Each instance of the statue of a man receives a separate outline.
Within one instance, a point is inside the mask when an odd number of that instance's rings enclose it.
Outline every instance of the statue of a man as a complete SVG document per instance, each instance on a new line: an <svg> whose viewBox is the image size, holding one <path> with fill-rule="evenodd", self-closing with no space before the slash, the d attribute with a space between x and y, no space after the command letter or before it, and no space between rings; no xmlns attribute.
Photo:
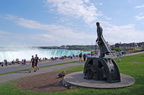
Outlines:
<svg viewBox="0 0 144 95"><path fill-rule="evenodd" d="M101 27L99 22L96 23L97 29L97 37L96 42L97 42L100 49L100 56L98 57L102 58L106 55L104 54L109 54L111 51L108 45L104 39L103 36L102 31L103 33L103 31L102 27Z"/></svg>

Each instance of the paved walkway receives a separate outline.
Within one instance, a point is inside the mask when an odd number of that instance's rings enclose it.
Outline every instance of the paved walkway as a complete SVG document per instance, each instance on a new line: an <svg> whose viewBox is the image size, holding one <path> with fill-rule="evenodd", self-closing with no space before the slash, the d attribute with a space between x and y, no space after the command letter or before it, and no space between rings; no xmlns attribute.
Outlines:
<svg viewBox="0 0 144 95"><path fill-rule="evenodd" d="M72 63L60 65L52 66L51 67L39 68L41 69L36 72L29 73L28 71L24 71L16 73L7 74L3 75L0 75L0 83L6 82L12 80L14 80L20 78L34 75L39 74L50 72L63 69L68 68L74 66L81 65L85 63L84 62L80 63ZM63 61L59 62L55 61L53 63L51 62L53 64L57 64L65 62L71 61L73 60L66 60L68 61ZM130 54L130 55L139 54L137 53L132 53L134 54ZM138 52L140 53L144 53L144 52ZM44 64L47 65L49 64Z"/></svg>
<svg viewBox="0 0 144 95"><path fill-rule="evenodd" d="M29 63L25 63L28 65L17 64L5 66L1 67L0 65L0 73L5 73L15 71L26 69L27 69L31 68L31 64ZM53 61L53 60L44 61L39 63L39 67L51 65L63 63L75 61L79 60L77 59L79 58L74 58L72 59L58 60Z"/></svg>

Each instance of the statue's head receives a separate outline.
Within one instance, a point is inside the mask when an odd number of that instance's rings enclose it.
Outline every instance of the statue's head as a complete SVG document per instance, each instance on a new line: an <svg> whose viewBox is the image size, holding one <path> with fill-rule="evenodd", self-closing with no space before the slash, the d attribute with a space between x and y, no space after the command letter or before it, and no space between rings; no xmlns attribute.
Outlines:
<svg viewBox="0 0 144 95"><path fill-rule="evenodd" d="M98 22L96 22L96 25L99 26L101 24Z"/></svg>

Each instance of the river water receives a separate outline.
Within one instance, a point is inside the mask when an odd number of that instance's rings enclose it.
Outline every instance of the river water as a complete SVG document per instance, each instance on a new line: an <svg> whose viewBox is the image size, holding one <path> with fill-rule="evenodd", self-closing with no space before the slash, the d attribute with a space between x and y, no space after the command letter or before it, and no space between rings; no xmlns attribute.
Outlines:
<svg viewBox="0 0 144 95"><path fill-rule="evenodd" d="M37 54L39 58L45 58L43 57L49 58L54 57L69 56L74 55L72 54L77 55L81 54L79 53L84 53L82 54L87 53L85 54L91 53L87 51L87 52L82 51L78 50L73 50L57 49L48 49L32 48L1 48L0 51L0 62L1 62L6 59L8 61L10 61L18 59L21 61L23 59L30 60L32 55L36 56L34 55Z"/></svg>

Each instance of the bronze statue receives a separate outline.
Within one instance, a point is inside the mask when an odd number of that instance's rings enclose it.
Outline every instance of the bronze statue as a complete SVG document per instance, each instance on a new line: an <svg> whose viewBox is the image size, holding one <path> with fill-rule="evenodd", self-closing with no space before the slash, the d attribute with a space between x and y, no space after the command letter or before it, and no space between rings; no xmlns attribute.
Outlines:
<svg viewBox="0 0 144 95"><path fill-rule="evenodd" d="M97 29L97 34L98 38L96 40L97 44L98 43L100 50L100 54L99 58L95 57L88 57L86 62L84 66L84 78L86 79L90 79L99 80L106 81L110 83L120 82L121 81L120 74L118 67L115 61L111 58L107 58L103 57L106 55L104 54L109 54L111 51L108 45L104 39L102 33L103 30L102 29L100 26L100 23L98 22L96 23Z"/></svg>
<svg viewBox="0 0 144 95"><path fill-rule="evenodd" d="M97 37L98 35L96 42L97 42L100 49L100 56L98 57L102 58L106 55L104 54L109 54L111 51L109 47L108 46L107 42L104 40L103 33L102 34L103 30L102 27L101 27L99 22L96 23L97 29Z"/></svg>

